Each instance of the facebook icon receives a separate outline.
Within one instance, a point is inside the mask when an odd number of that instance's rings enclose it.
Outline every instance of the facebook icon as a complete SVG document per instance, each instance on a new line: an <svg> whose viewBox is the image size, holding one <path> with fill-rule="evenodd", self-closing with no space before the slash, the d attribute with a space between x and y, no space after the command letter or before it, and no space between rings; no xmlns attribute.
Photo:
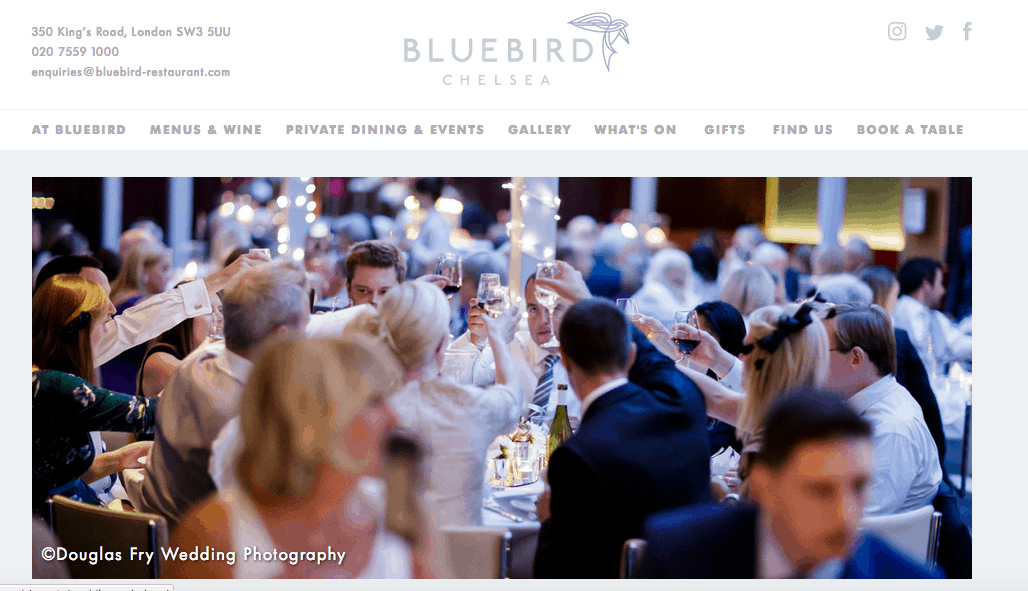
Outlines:
<svg viewBox="0 0 1028 591"><path fill-rule="evenodd" d="M969 41L969 33L971 30L971 22L966 22L963 31L965 35L965 41Z"/></svg>

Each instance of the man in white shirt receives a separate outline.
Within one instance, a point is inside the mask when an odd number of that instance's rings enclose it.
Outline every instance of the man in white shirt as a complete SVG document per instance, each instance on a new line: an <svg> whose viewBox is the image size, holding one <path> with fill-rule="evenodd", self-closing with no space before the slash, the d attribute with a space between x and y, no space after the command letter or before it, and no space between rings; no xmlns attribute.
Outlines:
<svg viewBox="0 0 1028 591"><path fill-rule="evenodd" d="M825 326L829 336L830 360L825 386L846 396L851 407L872 425L874 454L874 474L865 513L874 516L906 512L931 504L938 490L942 477L937 448L924 420L921 409L908 391L895 381L896 349L894 332L887 312L878 305L851 302L829 308L824 312Z"/></svg>
<svg viewBox="0 0 1028 591"><path fill-rule="evenodd" d="M164 515L173 525L194 505L216 490L208 472L212 443L227 421L238 414L241 395L252 367L250 358L268 338L285 331L303 332L310 318L305 272L285 262L270 264L248 271L224 294L225 344L202 348L187 356L173 374L163 393L155 430L154 446L146 466L141 496L144 510Z"/></svg>
<svg viewBox="0 0 1028 591"><path fill-rule="evenodd" d="M558 402L557 386L565 384L568 388L563 397L573 427L579 423L583 415L581 402L573 389L565 366L561 361L559 348L544 348L540 346L551 339L551 320L549 311L538 302L535 292L535 274L526 281L524 294L529 328L528 333L521 332L517 336L525 361L536 377L536 382L532 387L532 404L542 409L545 422L551 421L555 413ZM559 320L568 306L567 301L560 301L554 315L552 330L559 330Z"/></svg>
<svg viewBox="0 0 1028 591"><path fill-rule="evenodd" d="M972 356L971 336L965 333L942 313L938 310L946 293L941 263L928 258L915 258L904 264L898 276L901 294L893 314L893 320L897 328L906 330L930 375L943 372L942 363L970 360Z"/></svg>

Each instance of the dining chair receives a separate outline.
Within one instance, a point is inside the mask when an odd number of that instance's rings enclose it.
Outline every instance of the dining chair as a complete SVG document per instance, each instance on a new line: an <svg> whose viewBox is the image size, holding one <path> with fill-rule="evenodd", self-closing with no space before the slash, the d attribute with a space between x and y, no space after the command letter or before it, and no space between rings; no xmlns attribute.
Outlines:
<svg viewBox="0 0 1028 591"><path fill-rule="evenodd" d="M922 561L929 570L935 567L938 554L939 534L941 530L942 514L935 510L933 506L929 505L912 511L892 515L872 517L865 517L862 521L860 528L866 531L871 531L883 538L897 549L905 552L918 561Z"/></svg>
<svg viewBox="0 0 1028 591"><path fill-rule="evenodd" d="M510 578L512 534L508 528L481 526L445 526L440 528L448 550L454 578L463 579L501 579Z"/></svg>
<svg viewBox="0 0 1028 591"><path fill-rule="evenodd" d="M640 570L647 546L647 542L642 539L629 539L623 544L620 565L620 578L625 579L631 579L640 578Z"/></svg>
<svg viewBox="0 0 1028 591"><path fill-rule="evenodd" d="M120 560L106 560L104 556L97 555L96 565L90 560L66 561L71 578L94 579L136 579L159 578L163 567L161 548L168 547L168 526L164 517L152 514L118 511L75 501L59 495L47 501L52 532L61 542L61 546L69 551L82 552L98 552L102 546L105 554L109 552L120 552ZM149 562L145 553L151 553Z"/></svg>

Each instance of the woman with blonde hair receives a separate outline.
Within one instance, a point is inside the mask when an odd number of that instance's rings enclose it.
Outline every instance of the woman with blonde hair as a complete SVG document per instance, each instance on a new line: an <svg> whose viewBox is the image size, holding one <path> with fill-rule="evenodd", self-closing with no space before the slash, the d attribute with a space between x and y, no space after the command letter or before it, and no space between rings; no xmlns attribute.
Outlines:
<svg viewBox="0 0 1028 591"><path fill-rule="evenodd" d="M743 445L743 456L740 464L739 479L745 481L751 453L758 453L762 446L765 413L785 394L804 387L820 387L824 382L829 360L829 346L827 333L811 303L764 307L753 312L749 318L749 328L742 351L743 367L742 382L744 393L735 392L703 374L689 369L683 370L696 384L706 398L708 415L734 426ZM700 341L699 347L716 348L716 341L692 327L677 324L676 329L689 332L689 337ZM705 358L715 359L723 355L719 352L699 352Z"/></svg>
<svg viewBox="0 0 1028 591"><path fill-rule="evenodd" d="M439 372L448 343L449 305L440 288L426 282L410 281L391 289L376 308L354 320L348 328L385 343L403 369L405 385L390 401L402 425L420 436L430 449L426 500L438 525L472 525L481 523L482 495L487 449L497 436L512 432L525 409L525 397L518 391L509 343L512 338L511 324L517 320L516 307L497 319L483 315L496 366L496 384L485 389L457 383L449 377L440 377Z"/></svg>
<svg viewBox="0 0 1028 591"><path fill-rule="evenodd" d="M126 308L151 295L162 293L167 287L168 277L172 264L171 250L155 240L144 240L134 245L127 254L118 275L111 283L111 300L118 309Z"/></svg>
<svg viewBox="0 0 1028 591"><path fill-rule="evenodd" d="M407 542L385 528L385 498L377 481L384 467L386 443L398 420L386 401L401 383L402 371L382 342L354 333L342 339L281 340L268 345L259 353L242 396L240 422L242 446L235 465L237 482L191 512L180 524L171 546L190 548L199 545L236 552L235 565L218 560L169 563L171 578L403 578L430 573L430 565L420 564ZM262 560L243 560L245 550L255 546L263 551L275 549L280 553L327 551L345 552L345 561L336 556L319 562L309 558Z"/></svg>
<svg viewBox="0 0 1028 591"><path fill-rule="evenodd" d="M746 318L757 309L775 304L776 298L776 287L774 279L766 269L760 266L749 264L737 270L730 275L722 287L718 299L732 305Z"/></svg>
<svg viewBox="0 0 1028 591"><path fill-rule="evenodd" d="M93 350L104 334L104 326L113 316L114 308L101 287L77 275L63 274L51 277L33 294L32 307L33 342L32 407L33 512L41 512L48 497L57 494L100 506L103 502L88 485L123 469L141 467L137 460L149 451L151 443L132 444L109 453L99 453L90 437L90 431L118 431L134 433L152 433L155 420L156 400L117 393L96 386Z"/></svg>

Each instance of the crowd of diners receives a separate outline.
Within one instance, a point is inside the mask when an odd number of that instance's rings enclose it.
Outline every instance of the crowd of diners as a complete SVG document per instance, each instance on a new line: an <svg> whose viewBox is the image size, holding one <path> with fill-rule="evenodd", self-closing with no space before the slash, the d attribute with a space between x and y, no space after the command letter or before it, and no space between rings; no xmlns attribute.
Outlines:
<svg viewBox="0 0 1028 591"><path fill-rule="evenodd" d="M513 432L523 417L552 422L561 384L575 434L553 452L536 510L540 523L535 577L617 577L622 543L631 538L648 540L644 575L665 578L774 577L847 578L968 576L971 540L957 514L949 513L942 568L933 571L859 528L863 517L895 515L930 505L941 507L952 497L945 469L946 440L931 379L946 366L971 361L970 314L955 320L938 311L945 295L943 264L926 258L906 259L897 271L873 264L873 253L864 241L787 249L766 240L757 226L740 226L725 251L712 233L703 233L687 253L670 245L648 253L585 219L560 237L556 278L529 277L520 288L524 300L494 318L475 305L474 288L449 301L418 246L348 231L345 250L331 266L343 279L244 248L213 264L204 278L171 284L171 252L145 223L123 234L119 272L90 254L52 252L37 269L32 300L32 510L44 517L47 499L58 494L84 503L162 515L172 529L172 545L237 549L254 546L303 551L329 546L348 549L343 564L268 562L174 562L166 575L177 578L446 577L452 574L439 528L481 525L487 451L497 437ZM403 491L388 490L389 443L400 432L425 449L424 479ZM481 273L508 274L503 245L465 255L464 285L476 286ZM478 354L470 385L439 374L445 352L462 349ZM119 471L142 469L141 506L117 503ZM309 291L316 280L334 286L321 294L344 302L343 309L314 313ZM712 476L711 456L729 447L739 453L738 466ZM398 528L390 494L411 498L408 528ZM536 297L537 286L554 292L561 298L552 318ZM129 432L132 442L106 451L100 432ZM635 297L640 313L626 316L611 299ZM696 310L697 324L675 322L676 311ZM681 337L699 343L686 356L675 345Z"/></svg>

